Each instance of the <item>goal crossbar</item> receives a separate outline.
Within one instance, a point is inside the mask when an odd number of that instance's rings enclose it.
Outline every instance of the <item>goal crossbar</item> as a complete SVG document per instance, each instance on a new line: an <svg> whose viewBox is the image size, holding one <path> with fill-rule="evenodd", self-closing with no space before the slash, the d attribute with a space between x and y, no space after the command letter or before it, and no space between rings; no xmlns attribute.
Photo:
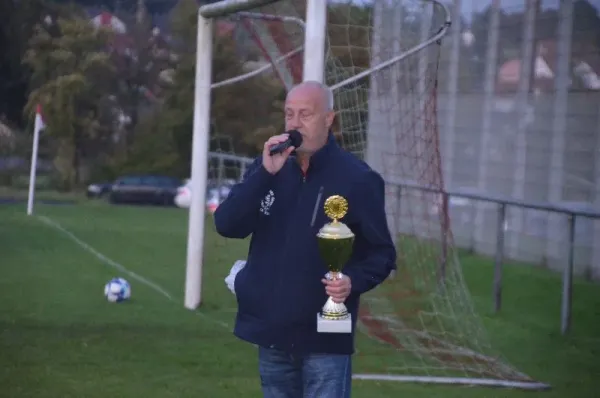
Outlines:
<svg viewBox="0 0 600 398"><path fill-rule="evenodd" d="M199 14L206 19L212 19L239 12L246 11L278 2L279 0L223 0L218 2L201 6L199 9Z"/></svg>
<svg viewBox="0 0 600 398"><path fill-rule="evenodd" d="M441 40L447 33L451 25L451 16L450 11L444 3L438 0L430 0L428 1L444 10L445 18L444 22L440 27L436 34L411 48L404 51L400 54L385 61L379 63L366 70L348 78L331 86L334 91L366 77L374 73L389 67L426 48L432 44Z"/></svg>
<svg viewBox="0 0 600 398"><path fill-rule="evenodd" d="M300 45L290 51L274 59L271 56L270 62L252 71L211 84L212 89L229 85L261 74L269 71L286 62L290 59L304 50L304 45ZM268 14L252 12L242 12L244 11L235 13L234 20L238 20L253 19L267 21L290 22L295 24L304 29L305 25L304 21L296 17L284 16L280 16Z"/></svg>

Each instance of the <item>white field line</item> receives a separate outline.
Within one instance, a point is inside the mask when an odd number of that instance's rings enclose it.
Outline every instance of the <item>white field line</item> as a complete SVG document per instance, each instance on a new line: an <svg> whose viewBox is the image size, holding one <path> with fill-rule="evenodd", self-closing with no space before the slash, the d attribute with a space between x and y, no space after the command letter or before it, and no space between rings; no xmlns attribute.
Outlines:
<svg viewBox="0 0 600 398"><path fill-rule="evenodd" d="M170 293L156 283L128 269L124 266L106 256L91 246L63 227L57 222L45 216L37 216L42 222L62 233L68 237L79 246L102 262L128 275L133 279L145 285L163 296L168 300L176 304L176 301ZM225 322L213 318L200 312L193 311L193 313L209 320L225 328L230 329L230 325Z"/></svg>

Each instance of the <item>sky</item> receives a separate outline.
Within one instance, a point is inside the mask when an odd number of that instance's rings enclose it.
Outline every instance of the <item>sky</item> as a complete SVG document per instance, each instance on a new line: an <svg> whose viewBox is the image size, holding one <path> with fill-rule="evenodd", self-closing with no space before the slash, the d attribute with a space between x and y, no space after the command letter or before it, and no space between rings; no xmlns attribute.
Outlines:
<svg viewBox="0 0 600 398"><path fill-rule="evenodd" d="M465 19L470 20L473 13L481 12L488 7L492 0L462 0L461 5L461 10ZM526 0L500 0L500 7L506 10L513 12L524 11ZM560 0L542 0L542 9L558 9ZM596 7L596 8L600 14L600 0L588 0L589 3ZM351 0L353 3L364 4L372 3L374 0ZM445 4L450 4L454 0L444 0ZM349 0L339 0L342 2L346 2Z"/></svg>
<svg viewBox="0 0 600 398"><path fill-rule="evenodd" d="M487 7L491 2L491 0L462 0L461 6L463 13L469 14L474 11L477 12L481 11ZM501 6L503 8L511 10L523 10L526 0L500 0ZM558 8L560 0L542 0L542 8ZM588 0L588 2L595 6L600 12L600 0ZM350 0L354 3L365 4L372 3L373 0ZM444 3L452 3L452 0L445 0ZM346 2L349 0L340 0L340 2Z"/></svg>
<svg viewBox="0 0 600 398"><path fill-rule="evenodd" d="M462 14L470 20L469 16L474 12L480 12L489 6L492 0L462 0L461 5ZM524 10L526 0L500 0L500 5L503 9L516 12ZM542 8L545 9L551 8L558 9L560 0L542 0ZM600 11L600 0L588 0L588 1Z"/></svg>

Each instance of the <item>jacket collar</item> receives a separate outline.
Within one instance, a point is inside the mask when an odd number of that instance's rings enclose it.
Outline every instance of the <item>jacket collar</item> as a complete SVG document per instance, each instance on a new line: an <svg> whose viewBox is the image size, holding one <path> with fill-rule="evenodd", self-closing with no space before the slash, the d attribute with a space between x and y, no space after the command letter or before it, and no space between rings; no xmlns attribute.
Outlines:
<svg viewBox="0 0 600 398"><path fill-rule="evenodd" d="M328 138L325 145L314 153L310 158L309 169L311 172L322 167L325 165L334 151L339 148L334 136L331 130L328 134ZM292 154L294 158L298 155L295 150ZM296 161L296 159L293 160Z"/></svg>

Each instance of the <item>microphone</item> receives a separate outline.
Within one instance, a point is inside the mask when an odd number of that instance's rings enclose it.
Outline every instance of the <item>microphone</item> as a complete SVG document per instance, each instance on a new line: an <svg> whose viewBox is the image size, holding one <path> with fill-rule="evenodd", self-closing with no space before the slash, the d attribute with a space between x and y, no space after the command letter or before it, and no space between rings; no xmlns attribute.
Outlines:
<svg viewBox="0 0 600 398"><path fill-rule="evenodd" d="M303 139L300 133L296 130L291 130L285 133L290 134L287 140L278 144L276 144L270 147L270 156L284 152L287 149L292 146L298 148L302 143Z"/></svg>

